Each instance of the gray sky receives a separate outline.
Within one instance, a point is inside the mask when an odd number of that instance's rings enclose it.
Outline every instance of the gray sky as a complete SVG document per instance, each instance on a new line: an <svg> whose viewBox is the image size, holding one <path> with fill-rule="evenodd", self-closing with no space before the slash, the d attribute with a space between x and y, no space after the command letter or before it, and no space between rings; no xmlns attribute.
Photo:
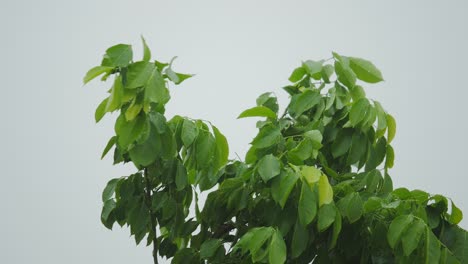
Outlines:
<svg viewBox="0 0 468 264"><path fill-rule="evenodd" d="M0 133L3 142L1 155L2 179L0 198L3 204L0 222L0 263L151 263L151 249L143 246L135 247L127 229L106 230L99 221L101 190L109 179L131 173L132 167L112 166L110 159L98 160L102 149L113 132L114 117L108 117L98 125L94 125L94 109L104 96L109 84L94 82L86 87L82 87L82 77L89 68L98 64L106 48L117 43L133 43L138 57L141 51L140 34L144 35L155 56L163 61L179 55L174 66L177 71L197 73L196 77L171 90L173 99L168 106L168 116L178 114L210 120L224 132L230 144L232 158L237 153L243 157L251 140L256 133L255 120L236 120L237 115L244 109L254 106L256 96L267 91L275 91L284 108L288 96L282 90L291 71L304 59L329 59L331 51L372 60L382 71L386 81L382 84L365 87L368 95L382 103L386 109L396 117L398 127L394 145L396 154L395 167L391 172L395 185L421 189L450 196L463 211L468 212L468 200L466 167L468 160L467 123L465 102L468 92L464 78L467 72L468 50L468 5L466 1L310 1L239 0L233 1L206 0L188 1L99 0L63 1L2 0L0 12L1 45L3 61L0 65L2 84L2 123ZM468 229L468 221L464 220L461 225Z"/></svg>

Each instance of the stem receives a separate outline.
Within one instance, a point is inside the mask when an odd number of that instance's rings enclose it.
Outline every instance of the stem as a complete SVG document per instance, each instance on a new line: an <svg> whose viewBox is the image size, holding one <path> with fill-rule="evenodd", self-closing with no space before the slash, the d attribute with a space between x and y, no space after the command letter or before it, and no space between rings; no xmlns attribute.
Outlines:
<svg viewBox="0 0 468 264"><path fill-rule="evenodd" d="M151 208L152 200L151 187L149 179L147 174L147 170L145 167L144 172L144 176L146 183L146 193L147 205L149 209L150 213L151 226L151 230L153 234L153 256L154 264L158 264L158 247L159 247L157 238L156 227L156 217Z"/></svg>

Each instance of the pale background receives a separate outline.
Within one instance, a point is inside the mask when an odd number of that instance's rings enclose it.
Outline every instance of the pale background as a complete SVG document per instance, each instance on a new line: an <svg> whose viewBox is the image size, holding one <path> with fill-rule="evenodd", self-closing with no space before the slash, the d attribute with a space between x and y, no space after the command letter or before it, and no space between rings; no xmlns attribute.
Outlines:
<svg viewBox="0 0 468 264"><path fill-rule="evenodd" d="M254 120L235 120L243 109L253 106L258 95L266 91L276 92L284 108L288 96L282 90L292 69L299 65L301 60L329 58L331 51L370 59L381 69L386 82L365 88L369 96L382 102L385 108L397 118L398 130L394 143L396 154L395 168L391 172L395 185L422 189L452 197L463 211L468 212L467 172L467 107L468 88L466 84L468 53L468 1L310 1L249 1L245 0L227 1L141 1L104 0L56 1L2 1L0 6L1 80L1 124L0 259L0 263L151 263L151 249L144 246L135 247L127 229L106 230L100 223L101 191L108 179L130 173L130 167L112 166L110 158L100 161L100 152L113 132L113 117L107 117L102 124L94 125L93 111L105 94L109 84L94 82L86 87L82 87L82 77L89 68L98 64L106 48L117 43L134 44L136 56L141 54L140 34L144 34L157 59L166 60L177 54L175 69L185 72L198 73L196 77L171 90L173 99L168 108L168 115L180 114L213 121L226 135L231 147L231 158L237 153L243 157L256 130ZM468 229L468 221L464 220L461 225Z"/></svg>

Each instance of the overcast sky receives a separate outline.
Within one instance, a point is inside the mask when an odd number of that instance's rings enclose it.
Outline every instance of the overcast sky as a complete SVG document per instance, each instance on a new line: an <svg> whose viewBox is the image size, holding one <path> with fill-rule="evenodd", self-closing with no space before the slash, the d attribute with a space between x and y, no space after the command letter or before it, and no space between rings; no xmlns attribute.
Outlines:
<svg viewBox="0 0 468 264"><path fill-rule="evenodd" d="M391 171L395 185L421 189L451 197L463 211L468 212L467 172L467 108L468 88L466 83L468 54L468 1L357 1L309 1L239 0L233 1L207 0L187 1L99 0L61 1L1 0L0 19L2 60L0 64L2 112L0 136L3 141L1 155L1 171L0 263L151 263L151 249L144 246L136 247L126 228L109 231L100 224L101 191L109 179L128 174L134 170L127 166L111 166L111 159L99 160L100 152L113 132L114 117L107 117L98 125L94 124L94 109L105 95L109 84L95 82L83 88L82 78L88 69L98 64L106 48L117 43L133 44L138 57L141 51L140 34L144 35L155 56L161 60L168 60L173 56L179 56L174 65L177 71L196 73L196 77L171 90L172 98L167 111L169 116L176 114L210 120L224 132L230 144L231 158L237 153L243 157L256 131L255 120L236 120L237 115L244 109L254 106L256 97L266 91L276 92L283 108L289 99L281 87L287 84L290 72L304 59L328 59L333 52L370 59L380 68L386 81L382 84L365 86L368 95L382 103L385 109L395 116L398 126L394 146L396 154L395 167ZM464 220L461 225L468 229L468 221Z"/></svg>

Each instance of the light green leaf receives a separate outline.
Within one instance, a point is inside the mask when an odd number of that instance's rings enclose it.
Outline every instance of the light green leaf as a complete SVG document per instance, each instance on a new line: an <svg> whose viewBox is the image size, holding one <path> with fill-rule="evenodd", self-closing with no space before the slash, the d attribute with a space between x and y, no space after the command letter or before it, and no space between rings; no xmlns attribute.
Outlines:
<svg viewBox="0 0 468 264"><path fill-rule="evenodd" d="M112 112L120 108L122 101L124 90L122 82L122 77L118 76L115 80L113 85L111 89L111 93L109 97L109 99L106 106L106 112Z"/></svg>
<svg viewBox="0 0 468 264"><path fill-rule="evenodd" d="M330 83L330 78L334 72L334 67L331 65L327 64L322 67L321 76L325 83Z"/></svg>
<svg viewBox="0 0 468 264"><path fill-rule="evenodd" d="M302 165L304 160L309 159L312 154L313 149L313 145L311 140L306 138L307 139L302 140L297 146L289 151L287 155L290 162L296 165Z"/></svg>
<svg viewBox="0 0 468 264"><path fill-rule="evenodd" d="M318 214L317 228L319 232L323 232L324 231L334 223L337 211L334 205L332 204L325 204L319 209Z"/></svg>
<svg viewBox="0 0 468 264"><path fill-rule="evenodd" d="M329 185L328 177L322 174L320 177L318 184L319 202L319 206L321 207L322 205L329 204L333 201L333 190L330 184Z"/></svg>
<svg viewBox="0 0 468 264"><path fill-rule="evenodd" d="M302 185L301 192L298 205L298 217L300 222L302 226L306 226L312 222L315 218L317 213L317 195L313 190L317 188L310 187L308 183L304 182Z"/></svg>
<svg viewBox="0 0 468 264"><path fill-rule="evenodd" d="M426 226L422 220L417 220L413 222L407 230L404 234L403 234L401 238L404 254L405 256L409 256L418 246L419 245L421 240L421 236L423 235L426 230Z"/></svg>
<svg viewBox="0 0 468 264"><path fill-rule="evenodd" d="M289 78L289 82L290 81L294 83L300 81L306 74L306 70L302 67L297 67L292 73Z"/></svg>
<svg viewBox="0 0 468 264"><path fill-rule="evenodd" d="M353 71L356 75L357 78L363 81L370 83L376 83L384 80L381 73L375 66L372 62L359 58L353 57L349 57L350 66Z"/></svg>
<svg viewBox="0 0 468 264"><path fill-rule="evenodd" d="M315 183L316 183L319 181L322 174L322 171L312 166L302 166L301 171L300 171L302 176L306 181L309 185L311 187L313 187Z"/></svg>
<svg viewBox="0 0 468 264"><path fill-rule="evenodd" d="M154 74L155 67L154 63L144 62L145 61L140 61L130 65L128 68L127 77L127 82L125 88L128 89L136 89L136 88L145 86L148 81Z"/></svg>
<svg viewBox="0 0 468 264"><path fill-rule="evenodd" d="M279 158L277 158L271 154L265 156L258 162L257 167L258 172L264 182L266 182L271 179L280 174L280 163L278 159Z"/></svg>
<svg viewBox="0 0 468 264"><path fill-rule="evenodd" d="M104 73L110 73L114 68L115 67L101 66L97 66L92 68L88 71L83 79L84 84L86 84L90 81Z"/></svg>
<svg viewBox="0 0 468 264"><path fill-rule="evenodd" d="M102 66L119 67L124 67L128 66L133 57L133 53L131 45L122 44L118 44L107 49L101 64Z"/></svg>
<svg viewBox="0 0 468 264"><path fill-rule="evenodd" d="M97 124L103 117L106 113L106 108L109 98L106 98L100 103L95 112L95 120Z"/></svg>
<svg viewBox="0 0 468 264"><path fill-rule="evenodd" d="M343 56L342 58L341 56L341 60L337 60L334 65L336 73L338 77L338 81L339 81L344 85L349 88L355 87L354 86L356 82L356 76L352 69L349 66L349 62L348 58Z"/></svg>
<svg viewBox="0 0 468 264"><path fill-rule="evenodd" d="M353 99L353 101L358 101L358 100L366 97L366 94L362 86L358 85L356 85L351 89L350 90L351 96Z"/></svg>
<svg viewBox="0 0 468 264"><path fill-rule="evenodd" d="M152 103L152 102L161 104L165 104L170 98L169 92L167 88L164 80L157 68L153 68L153 69L147 80L145 84L144 97L146 103Z"/></svg>
<svg viewBox="0 0 468 264"><path fill-rule="evenodd" d="M283 209L285 205L288 198L298 179L299 175L291 170L287 169L282 171L279 176L274 179L272 184L271 191L272 197Z"/></svg>
<svg viewBox="0 0 468 264"><path fill-rule="evenodd" d="M385 167L388 168L393 168L394 164L394 158L395 156L393 147L391 145L387 145L386 152L386 158Z"/></svg>
<svg viewBox="0 0 468 264"><path fill-rule="evenodd" d="M190 121L191 120L184 119L182 126L181 137L183 143L186 148L190 147L190 146L198 136L199 132L198 128L197 127L194 122Z"/></svg>
<svg viewBox="0 0 468 264"><path fill-rule="evenodd" d="M114 145L115 145L117 137L115 136L113 136L108 142L106 146L103 151L102 156L101 154L101 158L102 160Z"/></svg>
<svg viewBox="0 0 468 264"><path fill-rule="evenodd" d="M455 224L455 225L460 223L460 222L463 218L463 212L455 205L453 201L451 201L451 213L449 219L448 219L450 223Z"/></svg>
<svg viewBox="0 0 468 264"><path fill-rule="evenodd" d="M125 117L127 121L130 121L136 118L141 111L143 107L142 105L133 101L132 103L125 112Z"/></svg>
<svg viewBox="0 0 468 264"><path fill-rule="evenodd" d="M374 104L377 111L377 116L378 120L377 131L381 131L386 129L387 127L387 122L386 113L382 106L379 102L375 101L374 100Z"/></svg>
<svg viewBox="0 0 468 264"><path fill-rule="evenodd" d="M305 139L306 138L310 139L312 142L313 147L318 150L319 149L322 147L322 142L323 138L322 133L318 130L310 130L306 132L303 135Z"/></svg>
<svg viewBox="0 0 468 264"><path fill-rule="evenodd" d="M150 61L151 57L151 52L146 42L146 41L142 35L141 38L143 45L143 61L148 62Z"/></svg>
<svg viewBox="0 0 468 264"><path fill-rule="evenodd" d="M321 73L322 69L323 61L324 60L320 61L306 60L308 61L303 62L302 65L308 75L317 80L321 79Z"/></svg>
<svg viewBox="0 0 468 264"><path fill-rule="evenodd" d="M244 111L238 116L238 120L239 118L252 117L265 117L273 119L275 119L277 118L276 113L275 113L270 109L264 106L257 106L252 108L251 108Z"/></svg>
<svg viewBox="0 0 468 264"><path fill-rule="evenodd" d="M272 236L268 251L269 251L269 263L272 264L281 264L285 263L286 259L286 245L281 234L278 230L275 230L275 231Z"/></svg>
<svg viewBox="0 0 468 264"><path fill-rule="evenodd" d="M392 115L388 114L386 115L386 119L388 127L388 134L387 136L388 140L388 144L390 144L394 138L396 133L396 122Z"/></svg>
<svg viewBox="0 0 468 264"><path fill-rule="evenodd" d="M399 241L403 233L405 233L413 221L414 217L411 215L400 215L393 220L389 227L387 234L387 240L391 248L394 249Z"/></svg>

